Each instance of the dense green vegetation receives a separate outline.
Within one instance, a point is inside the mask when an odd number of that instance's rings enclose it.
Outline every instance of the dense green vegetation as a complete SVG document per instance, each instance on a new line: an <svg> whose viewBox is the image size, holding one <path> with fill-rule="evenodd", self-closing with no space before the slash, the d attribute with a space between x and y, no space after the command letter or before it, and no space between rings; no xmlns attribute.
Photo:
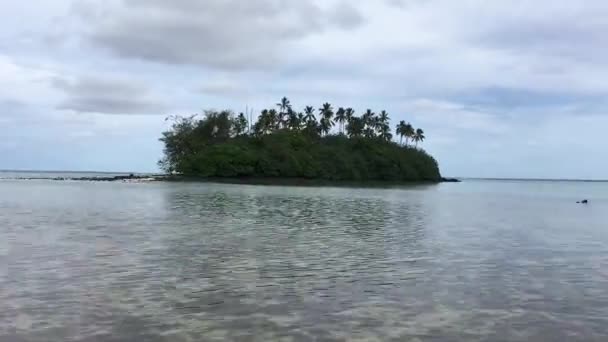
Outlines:
<svg viewBox="0 0 608 342"><path fill-rule="evenodd" d="M206 111L203 117L173 117L173 125L161 138L165 145L164 158L158 163L166 172L177 173L187 176L222 178L226 177L285 178L298 178L340 181L437 181L441 179L437 162L417 145L425 139L424 132L403 121L395 126L399 143L393 141L389 115L385 110L376 115L372 110L368 110L359 117L352 108L340 108L336 110L328 103L323 104L317 111L308 105L302 113L294 111L288 99L284 97L277 105L277 109L266 109L261 112L256 122L249 122L245 114L236 115L230 111Z"/></svg>

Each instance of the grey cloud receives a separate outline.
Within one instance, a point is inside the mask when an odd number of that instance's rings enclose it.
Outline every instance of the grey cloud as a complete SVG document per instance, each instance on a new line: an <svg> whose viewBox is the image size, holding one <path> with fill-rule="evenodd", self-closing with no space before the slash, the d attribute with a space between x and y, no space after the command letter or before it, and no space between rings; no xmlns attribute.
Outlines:
<svg viewBox="0 0 608 342"><path fill-rule="evenodd" d="M480 38L481 42L491 47L502 49L508 49L526 53L532 52L577 60L584 62L604 62L608 54L608 49L604 48L608 40L603 33L608 29L608 25L598 28L565 25L561 23L525 23L515 26L503 26L482 34Z"/></svg>
<svg viewBox="0 0 608 342"><path fill-rule="evenodd" d="M249 94L249 90L245 87L237 83L231 82L215 81L217 82L213 82L207 83L202 86L196 90L205 94L215 96L246 96Z"/></svg>
<svg viewBox="0 0 608 342"><path fill-rule="evenodd" d="M177 1L161 0L144 1L140 0L123 0L118 7L102 8L106 11L79 10L79 13L88 13L83 17L91 26L90 40L97 45L109 50L118 56L172 64L190 64L230 70L271 68L280 60L288 43L331 29L351 29L363 24L363 17L353 6L345 2L328 9L323 9L310 0L263 0L249 1L227 0L181 0Z"/></svg>
<svg viewBox="0 0 608 342"><path fill-rule="evenodd" d="M66 94L67 98L56 108L63 110L70 110L78 112L82 112L108 114L163 114L166 107L164 103L155 98L145 86L134 82L116 79L105 79L90 77L84 77L74 81L58 78L53 81L53 85L56 89L61 90Z"/></svg>
<svg viewBox="0 0 608 342"><path fill-rule="evenodd" d="M360 12L353 6L346 2L342 2L333 9L333 13L331 17L332 22L336 23L336 24L345 29L352 29L356 28L360 26L364 23L364 18Z"/></svg>
<svg viewBox="0 0 608 342"><path fill-rule="evenodd" d="M402 0L384 0L385 3L390 6L400 8L404 8L407 4L410 1Z"/></svg>
<svg viewBox="0 0 608 342"><path fill-rule="evenodd" d="M500 6L491 15L495 20L490 21L486 28L478 32L475 36L477 42L496 49L509 50L525 54L531 53L558 58L568 59L576 62L605 64L608 53L606 46L608 40L605 33L608 29L608 23L605 19L608 14L608 6L603 2L564 2L558 1L554 4L550 3L542 5L533 2L520 6L518 10L508 9L504 12L499 11Z"/></svg>
<svg viewBox="0 0 608 342"><path fill-rule="evenodd" d="M403 7L404 5L404 4L403 0L385 0L386 3L391 6L398 7Z"/></svg>
<svg viewBox="0 0 608 342"><path fill-rule="evenodd" d="M479 89L469 89L449 94L446 98L451 101L456 101L473 106L483 106L495 108L503 108L507 109L523 107L532 108L536 107L578 105L591 103L596 104L604 103L604 94L600 92L594 93L577 94L572 92L558 91L540 91L523 88L513 88L492 86Z"/></svg>

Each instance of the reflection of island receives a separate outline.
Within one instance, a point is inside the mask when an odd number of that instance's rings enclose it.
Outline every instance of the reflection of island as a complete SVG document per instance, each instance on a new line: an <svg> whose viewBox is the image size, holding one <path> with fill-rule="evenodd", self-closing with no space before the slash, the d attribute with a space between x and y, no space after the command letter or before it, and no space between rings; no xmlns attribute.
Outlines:
<svg viewBox="0 0 608 342"><path fill-rule="evenodd" d="M157 207L154 211L161 228L150 231L155 247L145 253L146 270L163 281L159 283L153 280L145 282L146 293L158 293L161 297L153 297L163 308L171 308L163 314L169 322L190 322L185 318L195 316L193 328L200 329L201 322L214 331L256 331L261 328L282 335L296 327L318 327L320 334L338 329L347 330L355 321L347 317L335 317L331 325L324 325L327 318L356 306L372 310L377 306L389 306L425 289L416 287L429 263L421 258L427 255L424 214L419 218L416 212L427 213L426 202L408 191L376 189L241 186L217 184L177 184L163 187L164 208ZM431 184L408 187L408 189L435 188Z"/></svg>
<svg viewBox="0 0 608 342"><path fill-rule="evenodd" d="M288 99L284 98L279 104L279 110L263 110L255 123L250 123L243 113L237 116L229 111L207 111L204 118L177 118L169 131L163 133L161 140L165 143L164 156L159 165L168 173L178 173L184 177L238 180L307 180L335 182L342 181L414 181L437 182L442 180L436 160L416 145L426 138L422 129L416 130L409 124L402 121L395 127L400 143L394 142L388 114L384 110L377 115L370 110L357 117L352 109L339 108L335 113L331 105L325 103L319 110L318 121L313 107L306 107L304 114L293 111ZM329 134L335 123L338 127L338 134Z"/></svg>

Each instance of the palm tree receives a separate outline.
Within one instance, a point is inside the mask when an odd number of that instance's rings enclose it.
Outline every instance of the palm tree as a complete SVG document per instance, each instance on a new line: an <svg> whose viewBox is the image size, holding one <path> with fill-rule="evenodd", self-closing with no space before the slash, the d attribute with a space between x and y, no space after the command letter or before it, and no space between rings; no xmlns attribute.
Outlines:
<svg viewBox="0 0 608 342"><path fill-rule="evenodd" d="M278 117L279 123L280 125L284 124L284 121L285 117L288 113L288 112L291 108L291 104L287 97L283 97L280 102L276 104L279 108L279 113Z"/></svg>
<svg viewBox="0 0 608 342"><path fill-rule="evenodd" d="M378 116L374 116L372 120L372 126L375 132L379 134L381 130L381 124Z"/></svg>
<svg viewBox="0 0 608 342"><path fill-rule="evenodd" d="M388 125L390 122L389 114L384 110L382 110L379 116L379 120L382 125Z"/></svg>
<svg viewBox="0 0 608 342"><path fill-rule="evenodd" d="M325 118L327 117L322 117L320 121L320 131L325 135L327 135L331 129L334 123L329 119Z"/></svg>
<svg viewBox="0 0 608 342"><path fill-rule="evenodd" d="M353 116L354 116L355 112L352 108L347 108L345 111L346 120L347 122L350 121Z"/></svg>
<svg viewBox="0 0 608 342"><path fill-rule="evenodd" d="M414 138L415 143L416 141L416 147L418 146L418 142L423 142L425 139L424 131L422 129L418 128L415 133Z"/></svg>
<svg viewBox="0 0 608 342"><path fill-rule="evenodd" d="M415 135L415 131L413 127L410 123L407 123L404 128L404 134L406 138L406 147L408 144L409 139L413 139L413 138Z"/></svg>
<svg viewBox="0 0 608 342"><path fill-rule="evenodd" d="M375 114L371 109L367 109L366 111L361 117L365 124L370 124L372 121Z"/></svg>
<svg viewBox="0 0 608 342"><path fill-rule="evenodd" d="M288 108L288 111L286 124L290 130L294 130L296 131L300 129L301 124L299 115L292 108Z"/></svg>
<svg viewBox="0 0 608 342"><path fill-rule="evenodd" d="M336 113L334 120L336 122L339 124L339 133L342 134L343 134L344 126L344 124L346 121L347 120L346 111L344 108L340 107Z"/></svg>
<svg viewBox="0 0 608 342"><path fill-rule="evenodd" d="M277 105L282 112L287 113L287 110L292 107L291 106L289 99L287 97L283 97L279 103L277 103Z"/></svg>
<svg viewBox="0 0 608 342"><path fill-rule="evenodd" d="M386 141L390 141L392 139L392 135L390 132L390 121L389 114L384 110L382 110L379 116L377 116L375 121L376 125L376 129L382 139Z"/></svg>
<svg viewBox="0 0 608 342"><path fill-rule="evenodd" d="M297 115L298 120L299 124L297 131L303 128L302 126L305 124L305 120L304 119L305 117L303 113L301 112L300 111Z"/></svg>
<svg viewBox="0 0 608 342"><path fill-rule="evenodd" d="M403 139L403 138L405 135L405 128L406 124L404 120L401 120L396 126L396 133L400 138L400 145L402 145Z"/></svg>
<svg viewBox="0 0 608 342"><path fill-rule="evenodd" d="M268 109L268 116L270 125L272 130L280 129L279 128L280 123L279 119L279 115L278 112L274 109L270 109L269 111Z"/></svg>
<svg viewBox="0 0 608 342"><path fill-rule="evenodd" d="M332 127L333 127L334 123L332 120L334 114L332 106L328 103L324 103L322 107L319 110L322 116L321 120L320 121L320 128L322 132L326 135L328 134Z"/></svg>
<svg viewBox="0 0 608 342"><path fill-rule="evenodd" d="M374 137L375 135L375 131L376 125L375 123L376 119L375 114L371 109L367 109L367 111L363 114L361 118L363 122L364 126L364 128L363 132L365 137L370 138Z"/></svg>
<svg viewBox="0 0 608 342"><path fill-rule="evenodd" d="M388 141L392 140L393 135L392 134L390 128L391 127L387 124L382 124L380 127L379 134L382 139L383 140Z"/></svg>
<svg viewBox="0 0 608 342"><path fill-rule="evenodd" d="M314 135L318 134L319 129L318 125L317 120L314 114L315 109L311 106L306 106L308 107L305 107L303 116L304 130L310 135Z"/></svg>
<svg viewBox="0 0 608 342"><path fill-rule="evenodd" d="M316 121L316 118L314 114L315 109L311 106L307 106L304 111L305 115L303 119L306 122Z"/></svg>
<svg viewBox="0 0 608 342"><path fill-rule="evenodd" d="M363 119L352 115L348 121L348 124L346 128L347 135L352 138L353 137L360 137L363 133L364 127L364 123Z"/></svg>
<svg viewBox="0 0 608 342"><path fill-rule="evenodd" d="M331 119L332 118L334 114L332 106L328 103L324 103L320 109L319 110L323 116L329 119Z"/></svg>

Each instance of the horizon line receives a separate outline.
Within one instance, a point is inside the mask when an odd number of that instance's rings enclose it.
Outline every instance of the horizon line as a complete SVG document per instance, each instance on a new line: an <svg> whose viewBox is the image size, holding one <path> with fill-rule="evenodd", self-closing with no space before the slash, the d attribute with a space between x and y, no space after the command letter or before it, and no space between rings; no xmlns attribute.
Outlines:
<svg viewBox="0 0 608 342"><path fill-rule="evenodd" d="M566 182L608 182L608 179L600 179L578 178L528 178L506 177L453 177L463 180L485 180L492 181L490 180L505 181L540 181L551 182L549 181L557 182L561 181Z"/></svg>
<svg viewBox="0 0 608 342"><path fill-rule="evenodd" d="M571 182L608 182L608 179L564 178L534 178L536 177L529 178L507 177L485 177L463 176L442 176L445 178L455 178L461 180L485 180L492 181L490 180L502 181L543 181L548 182L552 181L557 182L561 181L564 182L568 181ZM106 171L84 170L54 170L32 169L0 169L0 172L17 172L32 173L36 172L47 173L92 173L115 174L165 174L159 170L157 171Z"/></svg>

